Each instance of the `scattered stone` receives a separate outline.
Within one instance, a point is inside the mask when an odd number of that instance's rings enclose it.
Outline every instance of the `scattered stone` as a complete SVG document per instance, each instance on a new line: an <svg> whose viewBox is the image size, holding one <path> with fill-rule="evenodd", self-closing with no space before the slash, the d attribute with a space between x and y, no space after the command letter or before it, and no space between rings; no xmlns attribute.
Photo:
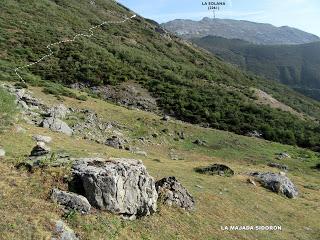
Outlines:
<svg viewBox="0 0 320 240"><path fill-rule="evenodd" d="M168 177L160 180L156 182L156 187L159 197L160 200L164 203L170 206L176 206L182 208L186 210L193 210L195 206L195 201L193 197L181 184L175 177Z"/></svg>
<svg viewBox="0 0 320 240"><path fill-rule="evenodd" d="M278 160L282 160L287 158L291 158L291 156L287 153L284 152L282 153L277 154L277 158Z"/></svg>
<svg viewBox="0 0 320 240"><path fill-rule="evenodd" d="M169 121L170 120L170 116L166 115L164 115L161 120L165 121Z"/></svg>
<svg viewBox="0 0 320 240"><path fill-rule="evenodd" d="M58 118L60 119L64 119L67 115L68 113L69 115L70 111L65 105L61 104L56 106L55 106L49 109L48 112L49 117Z"/></svg>
<svg viewBox="0 0 320 240"><path fill-rule="evenodd" d="M37 142L42 142L48 144L52 141L52 138L49 136L37 135L35 135L31 138Z"/></svg>
<svg viewBox="0 0 320 240"><path fill-rule="evenodd" d="M51 117L47 118L45 118L41 124L40 125L40 126L45 128L50 129L55 132L60 132L65 134L69 136L70 136L73 134L73 130L64 122L61 120L57 118Z"/></svg>
<svg viewBox="0 0 320 240"><path fill-rule="evenodd" d="M216 175L225 176L232 176L234 175L234 171L232 169L225 165L219 164L212 164L212 165L205 167L201 167L195 168L195 171L202 174Z"/></svg>
<svg viewBox="0 0 320 240"><path fill-rule="evenodd" d="M288 197L289 198L294 198L298 196L298 191L294 184L293 184L289 178L280 174L272 173L262 173L256 172L249 174L252 176L266 188L269 189L274 192L282 194Z"/></svg>
<svg viewBox="0 0 320 240"><path fill-rule="evenodd" d="M192 143L200 146L207 146L207 145L206 141L198 139L197 139Z"/></svg>
<svg viewBox="0 0 320 240"><path fill-rule="evenodd" d="M178 136L178 141L179 139L184 140L185 138L185 133L182 131L176 131L176 135Z"/></svg>
<svg viewBox="0 0 320 240"><path fill-rule="evenodd" d="M1 158L5 157L6 153L4 149L0 148L0 158Z"/></svg>
<svg viewBox="0 0 320 240"><path fill-rule="evenodd" d="M121 138L117 136L112 136L112 137L107 139L105 143L105 145L118 149L125 149L125 148L124 144L125 146L126 141Z"/></svg>
<svg viewBox="0 0 320 240"><path fill-rule="evenodd" d="M62 220L57 220L59 221L56 221L54 233L52 238L50 239L53 240L79 240L73 230L68 227Z"/></svg>
<svg viewBox="0 0 320 240"><path fill-rule="evenodd" d="M269 163L268 166L271 167L277 168L284 171L288 171L289 169L287 165L276 163Z"/></svg>
<svg viewBox="0 0 320 240"><path fill-rule="evenodd" d="M30 157L35 157L44 156L50 153L51 149L47 146L46 146L44 142L37 142L37 145L33 148L31 152Z"/></svg>
<svg viewBox="0 0 320 240"><path fill-rule="evenodd" d="M89 212L91 208L91 206L87 199L83 196L73 193L69 192L61 191L56 188L52 190L51 195L51 199L55 202L66 207L69 210L75 210L80 212L84 214Z"/></svg>
<svg viewBox="0 0 320 240"><path fill-rule="evenodd" d="M205 187L199 185L195 185L197 188L202 189Z"/></svg>
<svg viewBox="0 0 320 240"><path fill-rule="evenodd" d="M256 130L249 132L246 134L246 136L251 137L259 138L263 138L263 134L260 132Z"/></svg>
<svg viewBox="0 0 320 240"><path fill-rule="evenodd" d="M77 186L81 186L83 193L91 204L99 209L106 210L119 214L129 219L133 219L149 215L155 212L157 208L157 201L158 195L155 186L154 180L148 173L141 161L130 159L113 159L105 160L97 158L98 159L80 159L73 164L73 172L75 180Z"/></svg>

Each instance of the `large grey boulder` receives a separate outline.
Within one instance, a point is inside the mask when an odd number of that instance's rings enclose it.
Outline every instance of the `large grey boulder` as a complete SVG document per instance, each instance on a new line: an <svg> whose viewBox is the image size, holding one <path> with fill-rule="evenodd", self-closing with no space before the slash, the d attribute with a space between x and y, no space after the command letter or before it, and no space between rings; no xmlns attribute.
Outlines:
<svg viewBox="0 0 320 240"><path fill-rule="evenodd" d="M289 198L294 198L298 196L298 191L294 184L293 184L289 178L282 174L272 173L262 173L256 172L249 174L252 176L266 188L269 189L274 192L282 194L288 197Z"/></svg>
<svg viewBox="0 0 320 240"><path fill-rule="evenodd" d="M61 191L57 189L53 189L51 193L51 199L55 202L66 207L66 208L70 210L70 209L78 211L82 213L87 213L91 210L91 206L87 199L83 196L73 193L69 192Z"/></svg>
<svg viewBox="0 0 320 240"><path fill-rule="evenodd" d="M70 136L73 134L73 130L64 122L58 118L50 117L44 119L40 126L45 128L50 129L55 132L60 132Z"/></svg>
<svg viewBox="0 0 320 240"><path fill-rule="evenodd" d="M149 215L155 212L157 208L157 201L158 195L155 186L154 180L148 173L141 161L130 159L111 159L107 160L99 159L80 159L73 164L73 173L78 184L82 187L84 194L92 205L99 209L106 210L119 214L130 219Z"/></svg>
<svg viewBox="0 0 320 240"><path fill-rule="evenodd" d="M177 206L186 210L193 210L195 206L195 201L193 197L188 191L188 190L181 185L175 177L168 177L160 180L156 182L156 187L159 197L163 203L168 204L166 205L173 206L171 205Z"/></svg>

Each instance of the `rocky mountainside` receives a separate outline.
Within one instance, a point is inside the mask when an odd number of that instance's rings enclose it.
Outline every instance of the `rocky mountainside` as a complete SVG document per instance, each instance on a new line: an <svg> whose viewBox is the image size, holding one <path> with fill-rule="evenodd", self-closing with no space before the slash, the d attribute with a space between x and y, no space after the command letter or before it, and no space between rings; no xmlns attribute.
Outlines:
<svg viewBox="0 0 320 240"><path fill-rule="evenodd" d="M296 45L270 45L266 46L252 44L241 40L233 39L227 39L219 37L208 36L201 38L196 38L192 39L193 42L220 57L224 60L237 65L246 70L259 75L267 79L274 79L284 84L285 84L307 96L320 100L320 75L318 70L320 67L320 42Z"/></svg>
<svg viewBox="0 0 320 240"><path fill-rule="evenodd" d="M70 88L79 89L97 98L115 102L133 109L137 108L169 115L190 123L233 132L245 135L256 131L265 139L319 150L320 144L319 124L315 119L320 117L320 104L305 97L276 82L272 83L253 75L240 70L218 59L207 52L180 38L169 33L155 22L139 16L114 1L58 0L49 0L37 2L17 2L13 0L1 2L0 26L2 32L0 46L3 51L0 68L0 79L6 81L18 81L22 78L25 82L34 86L44 87L44 92L52 95L72 97L79 100L85 100L87 96L75 94ZM255 89L260 89L289 108L279 108L259 103ZM43 124L52 128L62 128L62 122L49 118ZM300 114L294 114L283 109L292 109Z"/></svg>
<svg viewBox="0 0 320 240"><path fill-rule="evenodd" d="M178 19L162 24L162 26L171 32L188 39L209 36L218 36L230 39L241 39L256 44L272 45L279 44L300 44L314 42L320 40L318 36L293 28L285 26L281 27L276 27L270 24L258 23L240 20L222 19L211 19L206 17L199 21L186 20Z"/></svg>

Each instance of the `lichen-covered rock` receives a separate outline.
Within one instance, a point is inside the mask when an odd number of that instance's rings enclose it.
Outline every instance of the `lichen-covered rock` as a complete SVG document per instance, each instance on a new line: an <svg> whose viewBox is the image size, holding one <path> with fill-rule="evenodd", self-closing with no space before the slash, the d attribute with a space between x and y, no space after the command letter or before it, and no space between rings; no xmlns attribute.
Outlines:
<svg viewBox="0 0 320 240"><path fill-rule="evenodd" d="M70 210L74 210L78 211L82 213L87 213L91 210L91 206L87 199L83 196L73 193L69 192L61 191L57 189L53 189L51 193L51 199L55 202L56 202Z"/></svg>
<svg viewBox="0 0 320 240"><path fill-rule="evenodd" d="M73 134L73 130L64 122L61 120L57 118L51 117L44 119L40 126L45 128L50 129L55 132L60 132L70 136Z"/></svg>
<svg viewBox="0 0 320 240"><path fill-rule="evenodd" d="M294 198L298 196L298 191L294 184L293 184L289 178L282 174L270 173L262 173L257 172L249 174L252 176L260 183L266 188L269 189L274 192L282 194L288 197L289 198Z"/></svg>
<svg viewBox="0 0 320 240"><path fill-rule="evenodd" d="M149 215L155 212L157 208L157 201L158 195L155 186L154 180L148 173L141 161L130 159L111 159L107 160L99 159L80 159L73 164L73 172L75 179L82 188L84 197L85 195L90 203L97 208L110 211L121 215L131 219Z"/></svg>
<svg viewBox="0 0 320 240"><path fill-rule="evenodd" d="M195 206L195 201L191 194L189 193L187 189L182 186L175 177L168 177L160 180L156 182L156 188L160 199L166 204L172 206L172 205L177 206L186 210L193 210Z"/></svg>

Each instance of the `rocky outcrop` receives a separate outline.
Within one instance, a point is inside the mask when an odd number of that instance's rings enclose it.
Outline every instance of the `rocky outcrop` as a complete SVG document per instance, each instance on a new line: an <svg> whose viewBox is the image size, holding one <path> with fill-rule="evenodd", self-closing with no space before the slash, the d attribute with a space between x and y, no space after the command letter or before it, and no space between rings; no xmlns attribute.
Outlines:
<svg viewBox="0 0 320 240"><path fill-rule="evenodd" d="M86 196L90 203L98 209L107 210L121 215L128 218L133 219L140 217L149 215L155 212L157 208L157 201L158 195L155 186L154 180L148 173L141 161L130 159L111 159L107 160L99 159L80 159L73 164L73 173L78 186L82 186L83 195Z"/></svg>
<svg viewBox="0 0 320 240"><path fill-rule="evenodd" d="M55 132L60 132L70 136L73 134L73 130L64 122L58 118L50 117L44 119L40 126L51 130Z"/></svg>
<svg viewBox="0 0 320 240"><path fill-rule="evenodd" d="M76 235L73 230L68 227L62 220L59 220L55 222L55 228L51 240L79 240L79 239Z"/></svg>
<svg viewBox="0 0 320 240"><path fill-rule="evenodd" d="M170 206L176 206L182 208L186 210L193 210L195 206L195 201L191 194L187 191L187 189L182 186L175 177L168 177L160 180L156 182L156 187L159 197L160 201Z"/></svg>
<svg viewBox="0 0 320 240"><path fill-rule="evenodd" d="M31 152L30 157L35 157L44 156L49 154L51 150L50 147L46 146L44 142L37 142L37 145L33 148Z"/></svg>
<svg viewBox="0 0 320 240"><path fill-rule="evenodd" d="M216 175L225 176L232 176L234 175L234 171L232 169L225 165L221 164L212 164L212 165L205 167L201 167L195 168L195 171L202 174Z"/></svg>
<svg viewBox="0 0 320 240"><path fill-rule="evenodd" d="M57 189L53 189L51 193L51 198L53 201L62 205L67 209L70 210L75 210L85 214L89 212L91 208L91 206L87 199L83 196L73 193L69 192L61 191Z"/></svg>
<svg viewBox="0 0 320 240"><path fill-rule="evenodd" d="M270 173L262 173L256 172L249 174L252 176L264 187L274 192L285 195L289 198L294 198L298 196L298 191L294 184L293 184L289 178L282 174Z"/></svg>

